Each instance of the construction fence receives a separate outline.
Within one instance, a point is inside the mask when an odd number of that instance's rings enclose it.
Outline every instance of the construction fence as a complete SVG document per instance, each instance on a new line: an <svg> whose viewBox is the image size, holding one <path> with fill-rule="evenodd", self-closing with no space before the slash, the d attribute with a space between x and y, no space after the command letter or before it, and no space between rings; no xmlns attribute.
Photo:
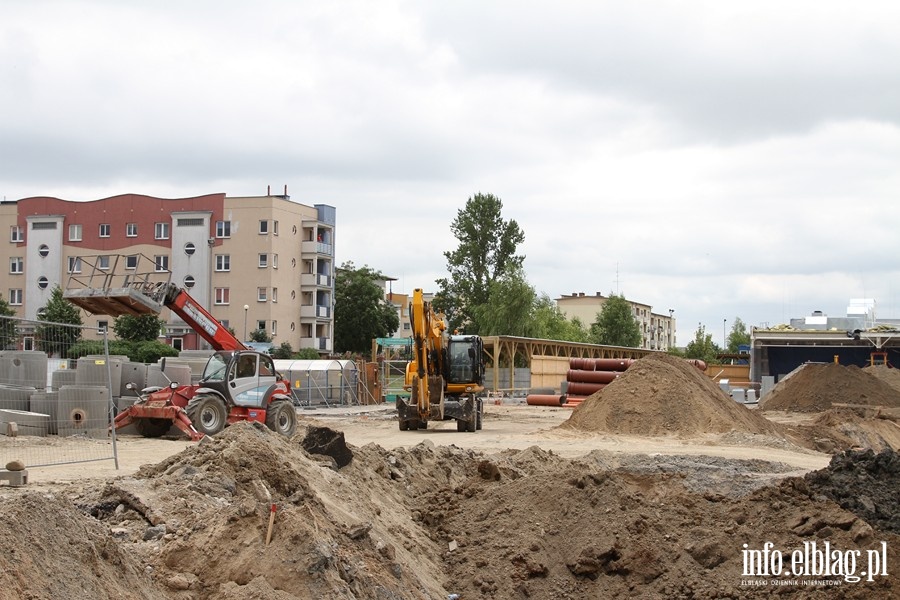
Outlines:
<svg viewBox="0 0 900 600"><path fill-rule="evenodd" d="M0 316L0 442L0 468L15 460L22 461L27 468L95 461L112 460L118 468L115 434L108 429L125 386L118 385L122 370L122 361L109 360L106 329ZM102 340L103 353L76 359L72 358L72 347L83 339Z"/></svg>

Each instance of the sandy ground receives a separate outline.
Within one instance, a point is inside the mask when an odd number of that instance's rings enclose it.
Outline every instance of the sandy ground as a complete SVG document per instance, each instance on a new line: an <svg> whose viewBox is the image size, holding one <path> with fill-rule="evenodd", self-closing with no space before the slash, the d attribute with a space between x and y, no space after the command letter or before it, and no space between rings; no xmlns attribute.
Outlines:
<svg viewBox="0 0 900 600"><path fill-rule="evenodd" d="M720 435L685 440L674 437L644 437L588 433L556 428L571 416L571 409L530 406L521 404L485 405L483 429L475 433L457 432L454 421L430 423L427 430L399 432L392 403L383 405L306 409L297 409L301 421L318 423L344 432L347 443L357 447L374 444L386 449L410 448L427 439L436 446L456 446L489 454L508 449L521 450L536 446L566 458L578 458L596 450L622 454L673 455L700 455L734 459L760 459L795 466L799 472L824 468L829 463L830 455L799 448L760 447L759 440L730 440L724 444ZM86 479L106 478L132 474L145 464L154 464L195 444L184 437L145 438L134 434L119 435L117 442L118 470L112 460L34 468L29 470L29 487ZM797 414L797 419L808 418ZM783 414L780 421L788 420Z"/></svg>

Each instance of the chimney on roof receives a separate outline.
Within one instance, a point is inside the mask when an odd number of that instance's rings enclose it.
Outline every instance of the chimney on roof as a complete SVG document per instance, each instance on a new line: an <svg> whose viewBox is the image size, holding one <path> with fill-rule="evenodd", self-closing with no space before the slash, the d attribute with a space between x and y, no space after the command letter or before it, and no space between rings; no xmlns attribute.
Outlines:
<svg viewBox="0 0 900 600"><path fill-rule="evenodd" d="M267 185L267 196L271 196L271 186L269 185Z"/></svg>
<svg viewBox="0 0 900 600"><path fill-rule="evenodd" d="M286 183L284 186L284 196L287 197L288 195L288 187Z"/></svg>

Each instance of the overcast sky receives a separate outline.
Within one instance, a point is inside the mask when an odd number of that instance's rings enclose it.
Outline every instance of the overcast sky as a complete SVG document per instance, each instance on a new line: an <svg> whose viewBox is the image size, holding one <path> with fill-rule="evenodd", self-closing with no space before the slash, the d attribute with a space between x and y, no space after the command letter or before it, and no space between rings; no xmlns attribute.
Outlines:
<svg viewBox="0 0 900 600"><path fill-rule="evenodd" d="M230 0L173 2L0 0L0 195L9 201L42 194L70 200L91 200L129 192L172 198L220 192L233 196L265 194L267 184L304 204L329 204L337 208L336 261L369 266L397 278L393 291L434 290L434 280L447 274L443 253L456 247L449 225L470 196L481 191L503 199L503 217L516 220L525 232L525 273L538 292L551 296L619 292L664 314L674 308L680 346L688 342L701 322L718 344L737 315L749 325L776 324L820 310L842 317L851 298L875 298L879 317L900 319L900 3L893 1L504 1L473 2Z"/></svg>

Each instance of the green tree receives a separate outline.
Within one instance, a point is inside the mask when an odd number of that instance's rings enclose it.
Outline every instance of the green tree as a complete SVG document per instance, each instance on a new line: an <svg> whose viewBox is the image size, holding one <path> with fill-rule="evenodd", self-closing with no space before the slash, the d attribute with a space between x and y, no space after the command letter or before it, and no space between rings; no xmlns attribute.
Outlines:
<svg viewBox="0 0 900 600"><path fill-rule="evenodd" d="M289 359L293 358L293 350L291 344L286 341L280 344L277 348L274 348L271 354L273 358L278 359Z"/></svg>
<svg viewBox="0 0 900 600"><path fill-rule="evenodd" d="M534 311L537 297L535 290L528 282L520 266L509 266L504 276L491 282L487 301L473 308L473 313L479 324L478 328L481 335L501 335L525 337L531 337L534 332Z"/></svg>
<svg viewBox="0 0 900 600"><path fill-rule="evenodd" d="M270 343L272 339L265 329L255 329L249 333L249 337L251 342L260 343Z"/></svg>
<svg viewBox="0 0 900 600"><path fill-rule="evenodd" d="M37 347L51 355L63 356L67 349L81 338L81 329L82 321L79 309L64 298L62 289L58 284L52 291L47 304L38 310L38 318L43 324L36 326L36 332Z"/></svg>
<svg viewBox="0 0 900 600"><path fill-rule="evenodd" d="M478 313L488 301L492 284L511 269L521 268L525 256L516 254L517 248L524 240L524 234L515 220L503 220L502 215L502 201L496 196L480 193L468 199L464 208L459 210L451 226L451 230L458 242L456 250L444 252L447 263L448 277L436 280L438 287L433 303L435 310L445 313L450 330L463 329L468 333L481 333L481 325L478 321Z"/></svg>
<svg viewBox="0 0 900 600"><path fill-rule="evenodd" d="M622 295L610 294L602 307L590 329L593 342L598 344L628 347L636 347L640 346L642 339L639 323L633 317L631 304Z"/></svg>
<svg viewBox="0 0 900 600"><path fill-rule="evenodd" d="M16 349L18 342L18 337L15 320L12 318L16 316L15 310L11 308L7 301L0 294L0 349Z"/></svg>
<svg viewBox="0 0 900 600"><path fill-rule="evenodd" d="M358 268L351 262L345 262L337 272L335 278L334 335L335 353L349 352L365 354L371 352L371 345L374 338L390 336L399 326L399 319L396 309L384 299L384 290L375 282L384 281L384 275L366 266Z"/></svg>
<svg viewBox="0 0 900 600"><path fill-rule="evenodd" d="M295 358L302 360L316 360L321 358L318 351L313 348L303 348L295 353Z"/></svg>
<svg viewBox="0 0 900 600"><path fill-rule="evenodd" d="M712 340L712 334L708 334L702 324L698 324L698 328L695 333L695 338L686 345L684 353L684 358L699 359L708 363L712 363L716 362L720 349Z"/></svg>
<svg viewBox="0 0 900 600"><path fill-rule="evenodd" d="M735 317L731 330L727 338L727 352L732 353L738 353L741 345L750 345L750 335L744 322L739 317Z"/></svg>
<svg viewBox="0 0 900 600"><path fill-rule="evenodd" d="M529 337L561 341L588 343L590 339L588 330L577 317L571 320L567 319L553 300L547 294L541 294L535 301Z"/></svg>
<svg viewBox="0 0 900 600"><path fill-rule="evenodd" d="M123 315L116 318L113 324L113 329L117 337L122 340L133 341L152 341L157 340L164 323L156 314L146 314L141 316Z"/></svg>

